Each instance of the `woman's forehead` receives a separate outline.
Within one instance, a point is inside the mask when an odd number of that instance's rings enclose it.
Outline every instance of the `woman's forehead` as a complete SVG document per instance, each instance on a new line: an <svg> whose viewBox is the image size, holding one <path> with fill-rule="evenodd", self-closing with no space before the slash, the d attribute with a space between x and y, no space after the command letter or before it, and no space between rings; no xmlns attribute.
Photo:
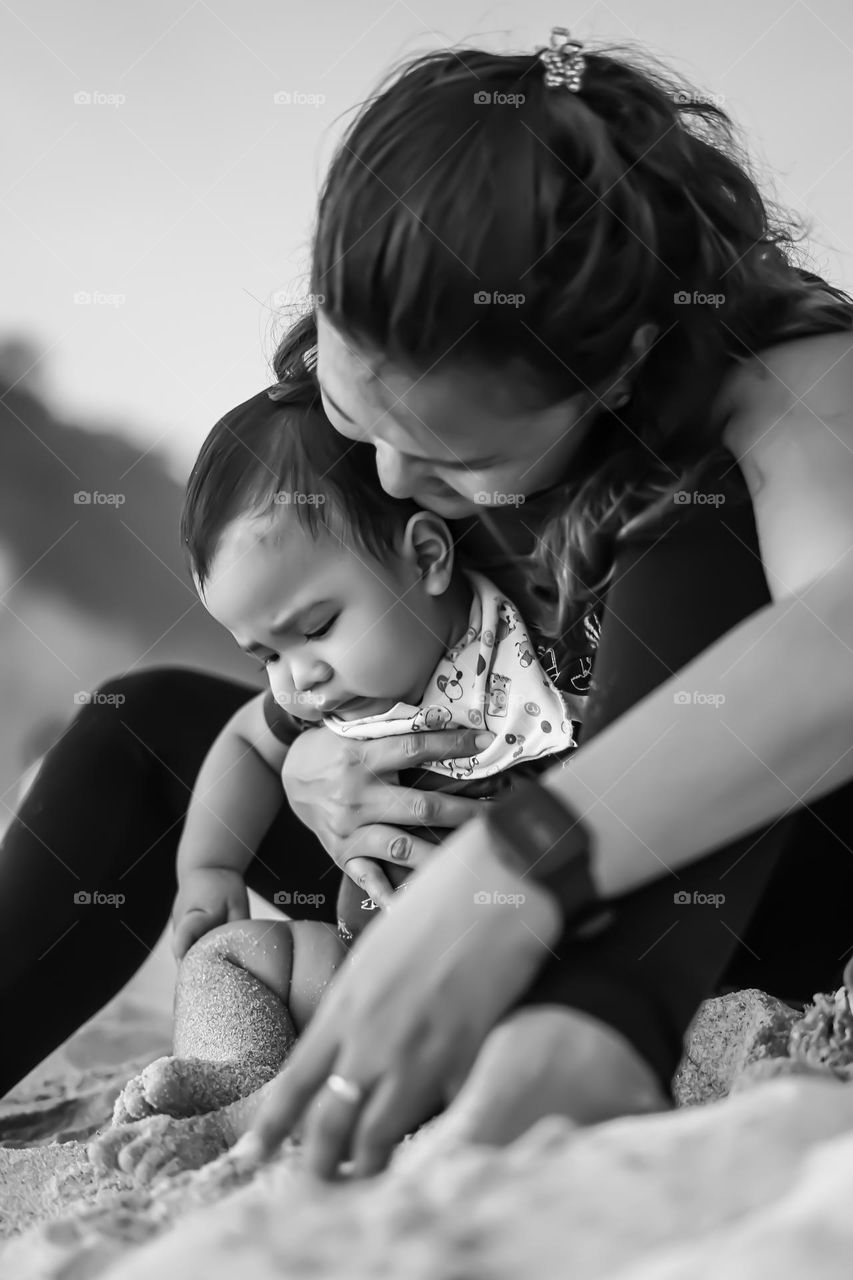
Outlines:
<svg viewBox="0 0 853 1280"><path fill-rule="evenodd" d="M454 458L461 452L482 449L514 436L518 421L507 416L508 406L506 393L497 380L487 380L457 366L439 363L421 376L394 367L388 361L352 346L331 324L319 319L317 374L324 396L343 417L353 419L364 439L385 441L404 450L409 443L420 456Z"/></svg>

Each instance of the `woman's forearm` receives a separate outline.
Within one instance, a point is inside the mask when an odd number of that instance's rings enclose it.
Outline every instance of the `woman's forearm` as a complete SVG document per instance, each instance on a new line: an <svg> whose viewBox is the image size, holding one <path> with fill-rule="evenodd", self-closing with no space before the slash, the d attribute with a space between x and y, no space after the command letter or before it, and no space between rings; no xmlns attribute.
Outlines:
<svg viewBox="0 0 853 1280"><path fill-rule="evenodd" d="M767 605L732 630L542 779L581 813L594 835L596 881L605 896L627 892L774 820L796 805L815 800L853 778L853 573L849 568L825 576L800 595Z"/></svg>

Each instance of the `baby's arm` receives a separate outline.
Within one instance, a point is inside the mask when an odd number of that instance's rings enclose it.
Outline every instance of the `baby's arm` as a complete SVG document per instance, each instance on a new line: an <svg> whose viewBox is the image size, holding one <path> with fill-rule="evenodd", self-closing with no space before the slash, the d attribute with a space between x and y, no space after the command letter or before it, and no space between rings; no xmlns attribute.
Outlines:
<svg viewBox="0 0 853 1280"><path fill-rule="evenodd" d="M180 959L192 943L215 925L248 917L250 910L243 875L284 800L280 775L288 748L270 730L263 715L264 692L242 705L222 730L205 758L195 784L177 854L178 892L173 913L175 931L173 948Z"/></svg>

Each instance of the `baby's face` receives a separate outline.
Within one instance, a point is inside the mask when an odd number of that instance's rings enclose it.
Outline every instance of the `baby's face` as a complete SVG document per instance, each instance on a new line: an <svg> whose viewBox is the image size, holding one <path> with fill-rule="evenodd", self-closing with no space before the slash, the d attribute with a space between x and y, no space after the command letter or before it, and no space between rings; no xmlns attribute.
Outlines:
<svg viewBox="0 0 853 1280"><path fill-rule="evenodd" d="M332 711L347 719L384 712L399 701L417 705L428 680L450 640L445 597L427 594L416 565L390 553L385 564L357 548L346 547L335 535L321 530L316 539L299 525L295 514L284 509L272 517L240 516L225 531L202 596L206 609L233 634L239 646L266 667L272 692L280 704L303 719L318 720Z"/></svg>

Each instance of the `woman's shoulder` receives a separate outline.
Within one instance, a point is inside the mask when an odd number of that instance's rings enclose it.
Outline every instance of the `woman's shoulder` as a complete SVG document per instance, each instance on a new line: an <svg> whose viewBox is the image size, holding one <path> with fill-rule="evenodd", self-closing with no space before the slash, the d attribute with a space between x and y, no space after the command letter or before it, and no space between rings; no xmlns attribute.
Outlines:
<svg viewBox="0 0 853 1280"><path fill-rule="evenodd" d="M758 352L738 369L727 389L729 397L722 441L739 464L751 498L763 561L774 596L795 593L845 559L853 537L853 323L829 325L827 315L815 308L808 326L804 317L801 328Z"/></svg>
<svg viewBox="0 0 853 1280"><path fill-rule="evenodd" d="M724 424L723 442L737 456L742 456L754 443L754 436L802 402L803 395L823 382L824 391L832 392L825 376L841 362L846 366L845 355L853 349L853 298L813 273L797 271L798 287L792 291L779 311L763 325L752 349L739 351L721 387L715 408ZM845 367L839 376L849 382L850 374Z"/></svg>

